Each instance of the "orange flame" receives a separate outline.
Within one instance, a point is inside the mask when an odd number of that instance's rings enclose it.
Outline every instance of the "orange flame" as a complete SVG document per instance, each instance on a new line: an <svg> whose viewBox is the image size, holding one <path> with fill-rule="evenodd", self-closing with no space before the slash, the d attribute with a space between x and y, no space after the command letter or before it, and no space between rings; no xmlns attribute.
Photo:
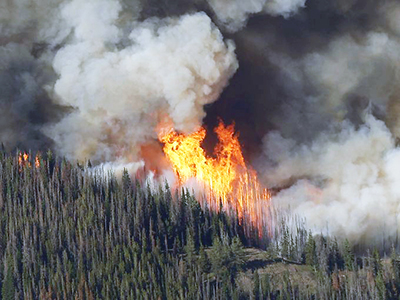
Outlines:
<svg viewBox="0 0 400 300"><path fill-rule="evenodd" d="M18 161L20 168L21 171L22 169L22 167L30 167L31 165L30 161L29 160L29 153L28 155L25 151L24 153L20 152L19 154Z"/></svg>
<svg viewBox="0 0 400 300"><path fill-rule="evenodd" d="M40 167L40 160L39 155L36 155L35 158L35 167L38 168Z"/></svg>
<svg viewBox="0 0 400 300"><path fill-rule="evenodd" d="M267 189L261 187L255 171L247 167L242 152L238 137L234 130L234 125L225 126L221 121L215 131L219 141L214 150L215 158L207 156L201 145L206 135L206 130L202 127L196 132L190 135L179 134L172 130L167 133L161 133L159 137L160 141L164 144L163 150L171 164L180 184L185 184L189 179L194 178L201 184L203 189L206 193L208 205L211 209L219 211L221 205L225 211L236 211L240 219L249 219L250 223L258 229L260 234L266 226L268 222L268 210L270 203L270 195Z"/></svg>
<svg viewBox="0 0 400 300"><path fill-rule="evenodd" d="M24 167L28 167L30 168L32 166L30 161L29 158L29 154L25 152L24 153L20 152L18 158L18 162L20 169L21 172L22 170L22 168ZM36 155L35 158L35 167L38 168L40 167L40 162L39 155Z"/></svg>

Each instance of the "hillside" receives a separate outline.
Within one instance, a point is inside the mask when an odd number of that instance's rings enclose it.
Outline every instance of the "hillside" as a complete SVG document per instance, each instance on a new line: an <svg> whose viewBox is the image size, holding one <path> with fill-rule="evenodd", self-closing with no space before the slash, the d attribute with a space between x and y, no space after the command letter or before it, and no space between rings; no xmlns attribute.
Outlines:
<svg viewBox="0 0 400 300"><path fill-rule="evenodd" d="M0 154L0 255L1 299L293 299L397 299L400 282L400 269L395 251L390 259L382 260L378 251L359 257L355 256L349 243L330 238L312 235L300 227L290 229L283 220L276 228L277 235L260 239L258 231L245 224L235 216L222 212L214 212L203 206L186 190L173 190L166 184L154 189L137 179L132 179L126 171L120 180L111 173L101 172L56 158L50 152L38 157Z"/></svg>

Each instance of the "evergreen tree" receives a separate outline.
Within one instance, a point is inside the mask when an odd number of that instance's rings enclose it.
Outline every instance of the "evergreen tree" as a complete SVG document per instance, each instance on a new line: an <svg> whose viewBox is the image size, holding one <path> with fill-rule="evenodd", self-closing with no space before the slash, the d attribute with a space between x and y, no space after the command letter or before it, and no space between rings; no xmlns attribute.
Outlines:
<svg viewBox="0 0 400 300"><path fill-rule="evenodd" d="M50 151L45 160L40 159L40 166L34 166L32 156L29 164L18 165L18 156L0 155L0 262L5 270L0 270L1 286L1 299L229 299L247 299L253 295L261 299L398 299L400 287L398 255L392 250L391 267L382 260L377 250L368 258L362 252L354 254L348 241L341 243L330 237L314 237L301 226L288 226L286 221L277 221L279 228L275 228L274 236L259 236L260 232L233 211L225 211L223 206L216 212L200 204L186 189L172 193L167 185L154 190L135 177L134 183L126 169L118 180L112 172L106 174L87 172L88 165L79 165L54 157ZM292 261L280 265L281 257L292 260L299 260L313 266L322 265L311 272ZM268 246L269 252L244 248L243 244L257 246ZM274 270L275 265L283 269L278 276ZM355 266L355 258L364 260ZM307 275L303 283L302 272ZM255 272L253 277L249 269Z"/></svg>
<svg viewBox="0 0 400 300"><path fill-rule="evenodd" d="M131 185L131 180L127 169L125 168L124 168L122 176L122 184L124 191L130 190L129 189Z"/></svg>
<svg viewBox="0 0 400 300"><path fill-rule="evenodd" d="M377 289L378 291L378 299L382 300L387 299L386 294L386 288L382 272L380 270L377 275L375 280Z"/></svg>
<svg viewBox="0 0 400 300"><path fill-rule="evenodd" d="M14 279L12 269L12 265L9 263L12 263L12 260L9 260L9 261L6 272L5 273L6 275L3 282L2 289L2 298L0 299L7 300L14 300L15 296L15 292Z"/></svg>
<svg viewBox="0 0 400 300"><path fill-rule="evenodd" d="M233 261L235 265L235 269L239 271L242 267L244 263L245 259L245 254L244 247L239 237L235 236L232 240L231 247L230 246L233 256Z"/></svg>
<svg viewBox="0 0 400 300"><path fill-rule="evenodd" d="M372 261L373 269L374 274L376 275L382 271L382 264L380 255L378 250L376 248L373 253Z"/></svg>
<svg viewBox="0 0 400 300"><path fill-rule="evenodd" d="M309 233L306 246L305 249L305 260L306 264L313 266L316 266L317 262L316 243L313 236L311 232L309 232Z"/></svg>
<svg viewBox="0 0 400 300"><path fill-rule="evenodd" d="M354 262L354 257L349 241L346 239L344 243L344 247L343 252L344 260L346 269L351 271L353 270Z"/></svg>
<svg viewBox="0 0 400 300"><path fill-rule="evenodd" d="M344 263L342 255L341 255L339 247L338 242L335 238L331 244L328 260L328 265L329 273L332 273L336 268L340 270L344 268Z"/></svg>
<svg viewBox="0 0 400 300"><path fill-rule="evenodd" d="M392 251L390 260L392 268L393 278L395 282L399 282L400 284L400 261L396 253L396 251L394 247L392 247Z"/></svg>
<svg viewBox="0 0 400 300"><path fill-rule="evenodd" d="M261 286L262 296L261 294L262 299L268 299L270 295L271 286L270 285L270 276L269 274L265 274L262 278Z"/></svg>
<svg viewBox="0 0 400 300"><path fill-rule="evenodd" d="M205 246L201 246L200 248L199 255L200 255L199 259L199 263L202 273L209 273L211 269L211 267L209 259L204 247Z"/></svg>
<svg viewBox="0 0 400 300"><path fill-rule="evenodd" d="M187 238L187 243L184 248L186 256L186 260L189 265L194 265L196 261L196 256L195 258L196 252L196 251L193 237L189 229L187 229L186 240Z"/></svg>
<svg viewBox="0 0 400 300"><path fill-rule="evenodd" d="M255 300L259 300L261 299L260 288L260 280L259 275L257 269L254 273L254 281L253 279L254 285L253 292L254 298Z"/></svg>

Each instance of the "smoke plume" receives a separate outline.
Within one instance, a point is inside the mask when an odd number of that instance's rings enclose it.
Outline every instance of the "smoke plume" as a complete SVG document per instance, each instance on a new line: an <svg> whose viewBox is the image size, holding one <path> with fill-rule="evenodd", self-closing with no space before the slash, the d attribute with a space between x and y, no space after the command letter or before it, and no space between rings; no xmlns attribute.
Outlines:
<svg viewBox="0 0 400 300"><path fill-rule="evenodd" d="M284 100L270 118L273 130L263 138L263 155L257 161L266 182L280 191L274 198L274 203L279 206L290 206L293 211L306 218L309 225L319 232L326 232L361 243L382 241L383 236L394 239L398 235L400 211L398 189L399 179L396 170L400 168L397 141L399 137L399 117L398 78L400 62L399 39L396 22L399 16L398 3L387 1L370 9L368 2L354 1L355 6L364 5L360 11L355 11L354 20L341 19L338 23L338 28L332 32L319 33L320 28L312 29L303 39L314 44L302 45L295 54L282 40L280 46L265 45L268 63L275 68ZM329 8L330 13L347 18L350 8L339 7ZM278 38L274 33L269 35L270 42ZM356 24L362 20L368 26L360 27ZM319 41L328 37L324 45Z"/></svg>
<svg viewBox="0 0 400 300"><path fill-rule="evenodd" d="M218 112L230 107L224 117L228 121L235 120L243 142L254 165L262 175L265 183L274 191L273 201L275 206L290 207L291 211L305 217L309 226L317 233L322 232L349 239L355 243L374 243L397 239L400 198L397 193L398 178L395 171L400 167L398 160L399 122L399 92L398 88L400 59L399 54L399 4L395 1L306 1L305 7L289 18L258 16L250 18L245 28L233 35L236 44L240 67L232 82L216 104L208 110L206 122L212 123Z"/></svg>
<svg viewBox="0 0 400 300"><path fill-rule="evenodd" d="M2 55L5 90L3 103L5 114L0 138L10 147L19 146L17 139L22 140L21 136L44 135L52 140L57 151L68 158L82 160L90 158L97 162L123 160L127 162L140 161L139 151L141 145L157 138L155 128L161 120L168 118L179 131L191 131L200 125L204 115L203 106L216 100L229 79L238 67L232 41L224 41L222 35L206 14L200 12L162 19L152 18L140 21L140 3L128 6L123 2L111 0L93 1L74 0L59 2L43 1L31 5L30 1L9 1L1 6L6 13L1 19ZM68 111L53 122L46 120L33 127L27 119L37 105L64 107ZM40 44L43 48L33 53Z"/></svg>
<svg viewBox="0 0 400 300"><path fill-rule="evenodd" d="M345 236L355 242L364 241L374 241L379 242L383 234L390 236L397 234L399 219L399 192L398 183L400 179L398 169L400 165L400 150L396 148L393 137L385 124L368 114L365 118L365 123L357 129L347 122L343 123L340 129L320 136L310 145L298 145L294 140L284 139L278 132L272 132L265 137L265 154L278 166L271 168L267 174L268 180L272 185L286 183L290 187L280 192L275 198L276 204L284 207L288 206L292 207L294 212L305 217L308 222L314 229L341 237Z"/></svg>
<svg viewBox="0 0 400 300"><path fill-rule="evenodd" d="M258 171L265 184L275 191L274 204L289 207L295 212L305 216L311 227L349 238L355 242L376 241L383 231L391 238L397 237L400 196L398 188L400 121L399 77L400 65L400 4L394 0L375 1L371 0L253 0L249 1L205 0L142 1L114 0L87 1L81 0L9 0L0 2L0 140L8 149L23 148L43 150L49 147L71 160L91 159L95 163L105 163L104 168L120 169L126 166L133 172L145 163L146 167L164 169L156 131L160 124L167 122L181 132L191 132L204 123L211 130L219 116L227 123L235 120L246 157Z"/></svg>
<svg viewBox="0 0 400 300"><path fill-rule="evenodd" d="M101 21L104 27L95 35L90 34L91 31L79 23L75 31L75 42L59 50L54 58L53 66L59 77L54 86L54 91L60 104L72 107L76 110L46 132L56 141L59 150L68 157L82 159L89 157L104 161L114 160L119 156L135 159L140 145L157 136L154 130L162 118L169 116L177 129L183 131L191 131L200 125L204 115L203 106L216 100L220 92L236 69L236 59L233 53L234 47L232 43L225 44L220 33L205 14L201 13L163 20L154 19L137 24L126 40L127 46L119 50L117 44L119 31L113 23L119 14L117 6L114 13L109 7L110 15L108 21Z"/></svg>
<svg viewBox="0 0 400 300"><path fill-rule="evenodd" d="M249 16L253 14L265 13L275 16L280 16L289 17L305 5L305 0L252 0L248 1L232 0L207 0L217 16L219 21L224 27L230 31L236 31L244 26Z"/></svg>

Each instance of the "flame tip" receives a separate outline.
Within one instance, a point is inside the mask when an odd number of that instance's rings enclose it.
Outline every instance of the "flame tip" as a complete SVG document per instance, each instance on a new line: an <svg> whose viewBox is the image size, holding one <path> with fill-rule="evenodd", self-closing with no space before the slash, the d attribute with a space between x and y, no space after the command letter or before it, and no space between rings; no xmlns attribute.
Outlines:
<svg viewBox="0 0 400 300"><path fill-rule="evenodd" d="M201 145L207 133L206 129L202 127L192 134L186 135L175 131L171 129L168 134L159 137L160 141L164 144L163 150L171 164L180 185L185 184L189 179L194 178L202 185L207 197L208 206L217 211L221 208L227 211L235 211L240 220L246 218L250 219L250 223L262 232L268 221L263 218L268 217L268 213L264 213L269 204L265 205L269 201L270 197L267 189L263 188L258 180L256 172L252 169L247 167L242 152L241 146L238 139L239 132L235 132L235 127L234 122L227 126L219 118L219 125L213 130L217 133L218 142L214 150L215 157L208 157Z"/></svg>

